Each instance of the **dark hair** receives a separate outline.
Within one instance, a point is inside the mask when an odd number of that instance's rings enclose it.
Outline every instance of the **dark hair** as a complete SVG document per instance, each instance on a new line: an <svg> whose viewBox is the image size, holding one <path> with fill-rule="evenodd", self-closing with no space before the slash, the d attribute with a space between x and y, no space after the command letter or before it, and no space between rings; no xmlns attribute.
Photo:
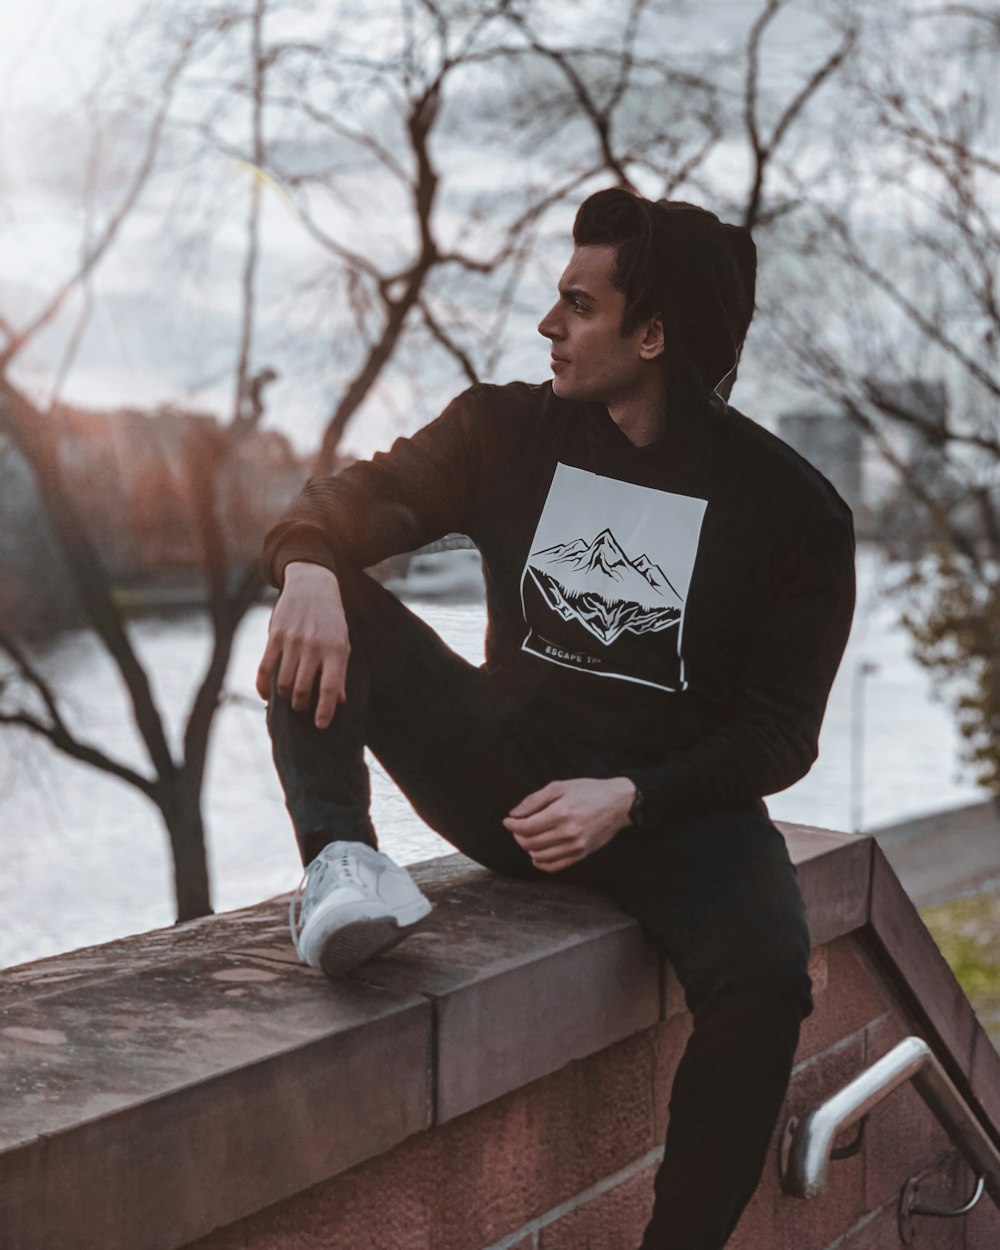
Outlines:
<svg viewBox="0 0 1000 1250"><path fill-rule="evenodd" d="M574 220L573 237L576 246L614 246L616 255L611 281L625 296L620 333L628 336L641 322L659 312L663 316L666 345L664 364L668 385L711 391L728 384L727 397L754 309L756 250L749 230L722 222L714 212L684 201L651 201L620 187L596 192L582 203Z"/></svg>

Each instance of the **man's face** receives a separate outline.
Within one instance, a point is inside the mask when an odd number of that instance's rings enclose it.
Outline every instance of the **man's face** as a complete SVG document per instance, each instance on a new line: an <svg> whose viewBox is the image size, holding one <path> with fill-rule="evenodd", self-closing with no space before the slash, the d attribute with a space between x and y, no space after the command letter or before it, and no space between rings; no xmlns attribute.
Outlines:
<svg viewBox="0 0 1000 1250"><path fill-rule="evenodd" d="M619 332L625 304L624 293L613 285L611 280L616 254L613 246L577 246L558 284L559 299L538 325L538 331L552 343L553 392L561 398L614 404L637 394L648 381L649 371L663 347L658 323L643 322L626 337Z"/></svg>

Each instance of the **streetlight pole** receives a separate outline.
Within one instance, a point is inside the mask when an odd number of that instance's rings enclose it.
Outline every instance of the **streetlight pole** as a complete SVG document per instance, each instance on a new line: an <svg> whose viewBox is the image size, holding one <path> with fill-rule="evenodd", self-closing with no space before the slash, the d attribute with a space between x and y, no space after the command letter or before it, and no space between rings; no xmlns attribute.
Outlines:
<svg viewBox="0 0 1000 1250"><path fill-rule="evenodd" d="M853 673L851 705L850 798L850 822L852 832L858 834L862 832L864 794L864 745L865 723L865 680L877 671L878 665L871 661L864 660L856 663Z"/></svg>

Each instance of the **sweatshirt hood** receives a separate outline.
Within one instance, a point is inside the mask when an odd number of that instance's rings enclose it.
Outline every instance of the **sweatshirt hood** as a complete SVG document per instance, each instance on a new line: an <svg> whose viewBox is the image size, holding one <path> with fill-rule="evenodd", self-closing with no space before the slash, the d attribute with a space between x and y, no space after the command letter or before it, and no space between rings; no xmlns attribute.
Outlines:
<svg viewBox="0 0 1000 1250"><path fill-rule="evenodd" d="M756 247L748 229L722 222L715 213L686 202L662 200L650 204L650 259L658 288L664 292L666 363L670 390L702 390L727 400L736 377L737 367L755 307Z"/></svg>

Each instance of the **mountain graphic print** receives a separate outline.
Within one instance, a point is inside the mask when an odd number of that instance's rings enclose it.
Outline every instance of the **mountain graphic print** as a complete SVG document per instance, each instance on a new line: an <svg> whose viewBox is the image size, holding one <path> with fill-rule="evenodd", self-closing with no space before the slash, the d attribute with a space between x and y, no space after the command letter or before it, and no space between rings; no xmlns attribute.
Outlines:
<svg viewBox="0 0 1000 1250"><path fill-rule="evenodd" d="M522 649L550 662L599 675L675 690L685 689L681 643L685 600L693 569L706 501L629 483L558 464L522 575L522 603L527 631Z"/></svg>
<svg viewBox="0 0 1000 1250"><path fill-rule="evenodd" d="M634 561L630 560L608 528L588 543L581 539L530 554L528 567L553 609L568 619L575 617L603 643L612 643L626 630L641 633L659 631L678 624L681 616L681 600L665 574L644 554Z"/></svg>

